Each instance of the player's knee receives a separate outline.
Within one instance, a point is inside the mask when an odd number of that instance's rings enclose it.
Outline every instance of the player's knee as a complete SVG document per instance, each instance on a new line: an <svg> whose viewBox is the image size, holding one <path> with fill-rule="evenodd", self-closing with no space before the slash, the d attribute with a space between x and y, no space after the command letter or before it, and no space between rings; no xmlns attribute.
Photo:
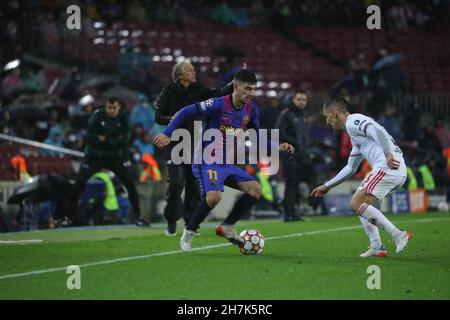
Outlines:
<svg viewBox="0 0 450 320"><path fill-rule="evenodd" d="M221 192L211 192L213 193L208 193L206 196L206 200L209 207L212 208L216 207L219 202L220 202L221 198L222 197Z"/></svg>
<svg viewBox="0 0 450 320"><path fill-rule="evenodd" d="M262 189L260 185L261 184L256 183L254 187L253 186L251 190L249 190L248 194L249 194L255 198L258 199L261 197L262 193Z"/></svg>
<svg viewBox="0 0 450 320"><path fill-rule="evenodd" d="M359 209L362 204L362 203L359 199L355 198L354 198L351 200L350 207L353 212L353 213L357 214L358 209Z"/></svg>

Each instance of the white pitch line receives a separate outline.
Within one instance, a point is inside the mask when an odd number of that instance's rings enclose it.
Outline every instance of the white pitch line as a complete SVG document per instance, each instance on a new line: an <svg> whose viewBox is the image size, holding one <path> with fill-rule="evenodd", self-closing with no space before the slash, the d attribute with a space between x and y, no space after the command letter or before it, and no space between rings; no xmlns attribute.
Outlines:
<svg viewBox="0 0 450 320"><path fill-rule="evenodd" d="M129 261L149 258L183 253L185 252L178 250L180 251L170 251L138 256L133 256L101 261L79 265L79 267L88 267ZM281 236L267 237L266 240L273 240L312 235L324 233L344 231L361 228L360 225L336 228L312 231ZM67 267L58 267L60 268L55 268L39 270L27 272L0 276L0 280L22 277L53 272L63 271L67 270ZM438 218L434 219L430 218L424 219L400 221L394 223L409 223L432 222L446 220L450 220L450 218ZM231 243L223 243L225 244L220 244L201 247L194 248L190 251L198 251L212 249L231 245Z"/></svg>
<svg viewBox="0 0 450 320"><path fill-rule="evenodd" d="M26 244L37 243L41 243L44 241L41 239L32 239L28 240L0 240L0 244Z"/></svg>

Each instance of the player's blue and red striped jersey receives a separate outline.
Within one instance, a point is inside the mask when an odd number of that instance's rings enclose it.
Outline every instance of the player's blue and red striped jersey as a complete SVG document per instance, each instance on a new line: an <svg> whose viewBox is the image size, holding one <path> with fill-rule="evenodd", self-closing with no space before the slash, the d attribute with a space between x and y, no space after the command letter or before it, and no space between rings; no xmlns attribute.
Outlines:
<svg viewBox="0 0 450 320"><path fill-rule="evenodd" d="M241 109L237 109L233 104L231 95L227 95L219 98L213 98L191 105L185 107L179 111L174 119L169 124L163 133L170 137L173 132L186 117L198 115L204 115L203 122L202 137L204 132L209 129L218 129L222 134L222 140L227 136L235 136L241 130L245 131L250 128L257 130L259 129L259 110L257 104L250 99ZM224 160L227 153L225 140L217 141L223 144L224 152ZM203 149L211 143L212 141L207 142L203 142Z"/></svg>

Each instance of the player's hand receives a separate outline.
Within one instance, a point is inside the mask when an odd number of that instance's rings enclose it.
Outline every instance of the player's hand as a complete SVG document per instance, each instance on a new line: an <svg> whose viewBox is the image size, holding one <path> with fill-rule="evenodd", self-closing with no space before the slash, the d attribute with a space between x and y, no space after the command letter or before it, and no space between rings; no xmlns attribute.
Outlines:
<svg viewBox="0 0 450 320"><path fill-rule="evenodd" d="M285 151L291 154L293 154L295 152L295 148L291 145L287 143L282 143L279 147L279 151L280 151L284 152Z"/></svg>
<svg viewBox="0 0 450 320"><path fill-rule="evenodd" d="M164 134L158 134L154 139L154 143L155 143L157 147L162 148L166 146L170 143L170 138Z"/></svg>
<svg viewBox="0 0 450 320"><path fill-rule="evenodd" d="M102 135L99 135L98 138L100 142L105 142L106 140L106 136Z"/></svg>
<svg viewBox="0 0 450 320"><path fill-rule="evenodd" d="M326 185L322 185L314 189L311 193L311 197L321 197L328 193L328 192L330 189Z"/></svg>
<svg viewBox="0 0 450 320"><path fill-rule="evenodd" d="M393 153L388 152L386 155L387 164L389 168L393 170L397 170L400 166L400 162L396 160L392 154Z"/></svg>

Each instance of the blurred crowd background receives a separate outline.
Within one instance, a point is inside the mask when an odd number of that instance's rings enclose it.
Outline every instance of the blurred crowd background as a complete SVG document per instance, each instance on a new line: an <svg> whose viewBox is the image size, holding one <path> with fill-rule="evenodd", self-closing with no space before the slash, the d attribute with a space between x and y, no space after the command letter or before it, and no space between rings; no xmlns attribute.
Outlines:
<svg viewBox="0 0 450 320"><path fill-rule="evenodd" d="M165 184L165 166L161 152L153 147L152 138L164 129L155 122L154 102L162 87L171 80L171 68L178 61L189 58L196 68L198 80L214 88L226 85L244 62L256 73L259 81L256 100L261 110L262 128L273 128L282 109L288 106L293 93L299 88L308 91L307 120L312 143L308 152L316 174L310 183L315 185L327 179L345 164L350 151L350 143L347 133L333 133L320 114L322 103L331 96L345 96L354 107L353 112L362 112L374 118L389 131L404 151L408 165L415 171L424 163L431 169L437 188L449 189L450 130L450 0L424 1L316 0L312 1L268 0L203 1L199 0L133 0L125 3L117 0L80 1L32 0L26 1L4 0L0 12L0 64L2 68L0 76L0 133L83 151L87 119L95 109L104 106L107 97L113 94L122 98L133 128L133 147L137 180L142 177L143 164L140 155L149 152L158 162L162 177L150 183ZM28 172L33 175L49 172L74 174L72 159L52 151L29 148L26 154ZM0 181L17 180L17 175L11 168L10 159L21 152L21 146L0 141ZM368 30L366 8L372 4L380 6L382 15L381 30ZM74 3L81 8L81 30L68 30L66 8Z"/></svg>

